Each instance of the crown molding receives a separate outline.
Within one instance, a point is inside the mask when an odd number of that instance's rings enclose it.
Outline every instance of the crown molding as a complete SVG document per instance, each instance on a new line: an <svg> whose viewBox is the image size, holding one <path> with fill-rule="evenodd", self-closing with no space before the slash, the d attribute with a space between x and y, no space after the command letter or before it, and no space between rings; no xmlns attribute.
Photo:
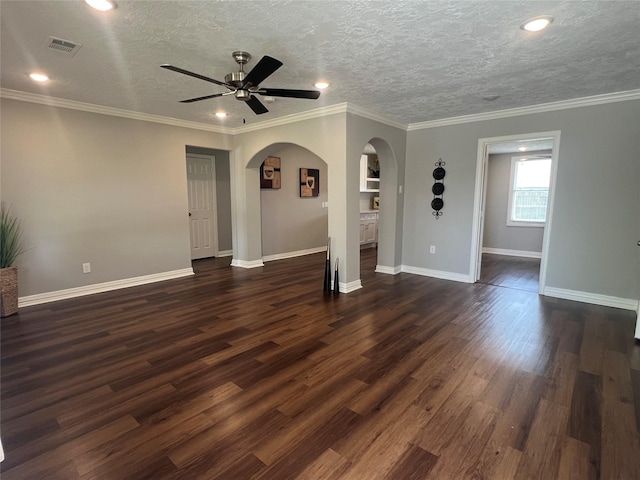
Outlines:
<svg viewBox="0 0 640 480"><path fill-rule="evenodd" d="M281 117L272 120L261 122L251 125L238 127L233 130L233 134L240 134L298 122L311 119L324 117L335 114L344 113L350 113L362 117L406 131L407 125L390 119L365 108L345 102L308 111Z"/></svg>
<svg viewBox="0 0 640 480"><path fill-rule="evenodd" d="M444 126L491 120L538 113L542 113L580 107L600 105L610 103L636 100L640 100L640 89L627 91L618 92L548 103L484 113L453 117L430 121L415 123L408 125L407 131L411 131L434 128Z"/></svg>
<svg viewBox="0 0 640 480"><path fill-rule="evenodd" d="M482 121L589 106L640 99L640 89L606 94L569 100L463 116L453 117L424 122L414 123L408 125L395 121L355 104L343 103L285 116L251 125L232 128L131 111L19 91L0 88L0 98L10 99L51 106L138 120L231 135L241 134L341 113L349 113L406 131L412 131Z"/></svg>
<svg viewBox="0 0 640 480"><path fill-rule="evenodd" d="M92 104L69 100L2 88L0 91L0 98L3 98L69 109L113 116L174 126L208 131L226 134L232 134L233 130L229 128L156 115L148 114Z"/></svg>
<svg viewBox="0 0 640 480"><path fill-rule="evenodd" d="M0 98L3 98L63 108L156 123L233 135L245 133L327 116L347 112L401 129L406 130L407 126L398 122L393 121L373 112L358 106L344 103L324 107L300 113L289 115L251 125L243 126L234 128L224 127L196 122L120 109L25 92L8 89L0 88Z"/></svg>
<svg viewBox="0 0 640 480"><path fill-rule="evenodd" d="M408 125L403 123L392 120L377 113L365 108L354 104L347 104L347 112L362 117L405 131L407 131Z"/></svg>
<svg viewBox="0 0 640 480"><path fill-rule="evenodd" d="M313 119L346 112L348 104L345 103L344 103L323 107L316 109L289 115L249 125L233 128L233 134L240 134L288 124L295 123L305 120Z"/></svg>

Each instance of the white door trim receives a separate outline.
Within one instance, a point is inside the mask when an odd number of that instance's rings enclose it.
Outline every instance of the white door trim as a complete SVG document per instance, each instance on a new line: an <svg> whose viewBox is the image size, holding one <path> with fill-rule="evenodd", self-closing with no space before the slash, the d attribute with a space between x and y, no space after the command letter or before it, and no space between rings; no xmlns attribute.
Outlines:
<svg viewBox="0 0 640 480"><path fill-rule="evenodd" d="M556 179L559 154L560 136L561 132L559 131L541 132L497 137L481 138L478 141L476 173L472 235L469 277L475 281L479 280L482 249L483 216L486 188L486 173L488 158L488 145L519 140L532 140L546 138L551 138L553 142L551 175L549 187L549 195L547 211L547 218L544 230L543 238L539 284L539 293L542 294L546 285L547 261L550 235L552 230Z"/></svg>

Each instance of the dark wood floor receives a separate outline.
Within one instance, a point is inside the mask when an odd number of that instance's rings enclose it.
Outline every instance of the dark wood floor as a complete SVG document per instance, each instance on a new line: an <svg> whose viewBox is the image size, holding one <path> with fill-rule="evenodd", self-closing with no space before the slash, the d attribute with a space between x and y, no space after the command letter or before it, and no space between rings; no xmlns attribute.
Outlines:
<svg viewBox="0 0 640 480"><path fill-rule="evenodd" d="M363 289L344 296L322 293L323 254L267 263L263 268L247 270L228 267L229 259L197 261L193 277L27 308L2 322L1 423L6 459L1 465L3 479L226 479L392 480L417 479L640 479L640 347L633 342L634 312L541 297L529 291L479 284L471 285L405 274L393 276L374 273L375 249L363 251Z"/></svg>
<svg viewBox="0 0 640 480"><path fill-rule="evenodd" d="M481 275L479 282L484 284L526 290L534 292L539 292L539 281L540 259L517 257L482 253Z"/></svg>

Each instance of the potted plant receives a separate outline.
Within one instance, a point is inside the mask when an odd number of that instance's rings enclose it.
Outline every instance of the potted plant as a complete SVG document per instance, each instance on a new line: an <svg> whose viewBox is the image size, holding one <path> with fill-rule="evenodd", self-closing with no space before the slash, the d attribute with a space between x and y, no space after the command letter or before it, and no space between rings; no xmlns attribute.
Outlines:
<svg viewBox="0 0 640 480"><path fill-rule="evenodd" d="M6 208L3 202L0 205L0 298L1 302L0 307L0 316L5 317L14 314L18 311L18 286L17 279L18 269L13 264L17 256L21 254L23 250L21 235L22 231L20 221L15 217L11 215L10 208Z"/></svg>

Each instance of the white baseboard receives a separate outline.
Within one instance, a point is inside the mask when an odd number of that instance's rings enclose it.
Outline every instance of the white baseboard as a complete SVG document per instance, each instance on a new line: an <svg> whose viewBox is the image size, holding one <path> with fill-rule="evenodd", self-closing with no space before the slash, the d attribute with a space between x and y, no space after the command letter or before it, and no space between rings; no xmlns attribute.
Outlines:
<svg viewBox="0 0 640 480"><path fill-rule="evenodd" d="M27 296L23 297L19 297L18 302L19 307L24 307L79 297L99 293L152 283L189 276L194 274L193 269L190 267L184 269L130 278L62 290Z"/></svg>
<svg viewBox="0 0 640 480"><path fill-rule="evenodd" d="M546 296L581 302L610 307L618 308L628 310L637 311L638 307L638 300L621 298L617 297L578 291L563 289L552 287L545 287L542 294Z"/></svg>
<svg viewBox="0 0 640 480"><path fill-rule="evenodd" d="M392 275L395 275L402 272L401 266L389 267L391 266L376 265L375 273L380 273Z"/></svg>
<svg viewBox="0 0 640 480"><path fill-rule="evenodd" d="M265 256L261 259L265 262L271 261L292 258L312 254L323 252L326 252L327 248L325 245L320 247L316 247L314 248L276 254Z"/></svg>
<svg viewBox="0 0 640 480"><path fill-rule="evenodd" d="M233 254L233 250L226 250L222 251L219 251L217 255L216 256L217 258L221 257L225 257L232 256Z"/></svg>
<svg viewBox="0 0 640 480"><path fill-rule="evenodd" d="M231 264L230 264L232 267L247 268L247 269L252 268L263 267L264 265L263 261L261 260L248 261L240 260L233 258Z"/></svg>
<svg viewBox="0 0 640 480"><path fill-rule="evenodd" d="M469 274L462 274L450 272L434 270L425 268L402 265L400 270L403 272L436 278L466 283L474 283Z"/></svg>
<svg viewBox="0 0 640 480"><path fill-rule="evenodd" d="M515 250L494 248L486 247L482 247L482 253L510 256L541 259L542 252L528 251Z"/></svg>
<svg viewBox="0 0 640 480"><path fill-rule="evenodd" d="M362 288L362 284L360 279L358 279L358 280L347 283L345 283L339 282L339 291L342 293L349 293L357 290Z"/></svg>

